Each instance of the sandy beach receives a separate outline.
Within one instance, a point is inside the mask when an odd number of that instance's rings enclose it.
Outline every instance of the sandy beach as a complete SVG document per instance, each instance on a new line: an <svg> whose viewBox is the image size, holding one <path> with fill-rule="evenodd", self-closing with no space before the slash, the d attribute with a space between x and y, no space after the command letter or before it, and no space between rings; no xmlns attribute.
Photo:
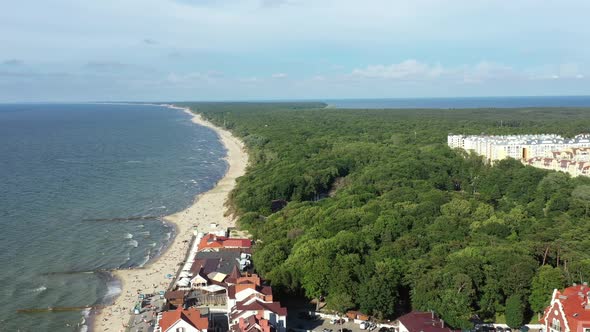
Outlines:
<svg viewBox="0 0 590 332"><path fill-rule="evenodd" d="M168 274L176 274L180 263L184 261L187 250L192 237L194 226L201 232L205 232L225 229L234 225L235 221L232 216L223 216L227 210L225 205L228 195L235 186L236 179L244 174L248 161L248 156L241 141L235 137L228 131L221 129L202 119L200 115L192 113L189 109L170 106L170 108L181 109L192 116L192 122L213 129L218 135L227 150L226 160L229 166L227 172L214 188L197 196L193 204L184 210L164 218L166 221L174 225L176 229L176 235L165 252L142 268L126 270L119 270L114 272L115 277L121 281L122 291L113 304L101 310L94 318L92 331L123 331L130 318L130 311L136 303L138 293L151 293L155 291L164 290L168 287L170 280L164 277ZM218 224L217 228L211 228L212 223Z"/></svg>

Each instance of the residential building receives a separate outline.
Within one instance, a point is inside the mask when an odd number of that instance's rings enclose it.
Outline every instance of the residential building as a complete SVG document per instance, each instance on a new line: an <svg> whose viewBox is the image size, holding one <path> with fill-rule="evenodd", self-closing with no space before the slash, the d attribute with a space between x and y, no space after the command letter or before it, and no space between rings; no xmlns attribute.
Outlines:
<svg viewBox="0 0 590 332"><path fill-rule="evenodd" d="M589 300L590 294L590 289L586 283L579 285L574 285L561 291L555 289L549 306L545 311L542 322L545 326L545 331L550 332L590 332L590 304Z"/></svg>
<svg viewBox="0 0 590 332"><path fill-rule="evenodd" d="M247 320L251 317L258 317L268 321L272 328L278 332L282 332L286 331L287 308L281 307L280 302L273 302L272 287L263 285L261 279L256 275L242 277L237 279L237 283L228 288L228 301L230 309L229 318L230 327L236 329L242 319Z"/></svg>
<svg viewBox="0 0 590 332"><path fill-rule="evenodd" d="M246 249L250 250L253 242L249 239L237 238L231 238L223 236L219 236L215 234L209 233L202 237L199 243L198 247L198 251L217 251L227 249Z"/></svg>
<svg viewBox="0 0 590 332"><path fill-rule="evenodd" d="M166 291L164 295L167 304L172 306L173 308L182 307L184 303L184 298L186 293L183 291Z"/></svg>
<svg viewBox="0 0 590 332"><path fill-rule="evenodd" d="M507 158L519 160L524 164L539 168L564 172L574 176L590 176L590 135L586 134L578 135L571 139L566 139L560 136L552 134L537 135L490 136L482 135L467 136L463 135L448 135L447 142L450 147L462 149L473 152L484 157L486 161L490 163Z"/></svg>
<svg viewBox="0 0 590 332"><path fill-rule="evenodd" d="M202 315L198 309L192 308L184 310L180 306L176 310L163 312L160 319L157 322L155 329L156 332L207 332L209 325L209 319L207 315Z"/></svg>
<svg viewBox="0 0 590 332"><path fill-rule="evenodd" d="M559 171L570 174L572 176L590 176L590 162L578 161L567 159L559 159L551 158L535 157L522 161L524 165L528 165L539 168L556 171Z"/></svg>
<svg viewBox="0 0 590 332"><path fill-rule="evenodd" d="M264 283L260 277L252 273L251 256L252 240L232 238L210 233L196 233L196 237L189 250L189 255L168 291L164 295L167 304L166 308L175 310L165 312L160 321L160 331L188 332L191 324L195 326L196 322L191 323L190 318L195 317L194 308L209 309L217 316L210 316L209 328L224 331L286 332L287 309L273 299L272 288ZM227 321L221 318L221 324L219 315L226 315Z"/></svg>
<svg viewBox="0 0 590 332"><path fill-rule="evenodd" d="M519 160L537 157L552 157L552 152L572 148L590 148L590 135L586 134L578 135L571 139L553 134L541 134L539 135L519 135L499 136L477 135L448 135L447 144L452 148L460 148L468 151L472 151L479 155L483 156L488 162L492 162L510 157Z"/></svg>
<svg viewBox="0 0 590 332"><path fill-rule="evenodd" d="M273 332L277 330L271 325L269 321L259 316L251 316L247 318L240 318L238 325L232 325L232 332Z"/></svg>

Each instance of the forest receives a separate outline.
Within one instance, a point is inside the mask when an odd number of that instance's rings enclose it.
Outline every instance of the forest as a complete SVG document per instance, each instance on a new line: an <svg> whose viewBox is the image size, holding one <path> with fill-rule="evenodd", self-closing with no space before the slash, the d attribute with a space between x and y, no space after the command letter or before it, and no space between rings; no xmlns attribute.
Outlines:
<svg viewBox="0 0 590 332"><path fill-rule="evenodd" d="M590 280L590 179L525 166L515 160L504 160L492 166L485 164L479 156L446 147L447 134L493 134L556 133L567 137L590 132L590 109L576 108L366 110L333 109L322 103L187 103L191 108L219 126L224 126L243 139L250 153L250 166L231 195L231 208L239 217L239 226L251 232L256 240L254 256L257 272L283 294L303 294L309 298L325 297L328 308L341 312L356 309L381 319L393 319L410 310L434 310L453 328L470 328L475 317L488 321L505 320L512 328L535 320L548 304L553 289ZM273 212L273 202L287 202L284 208Z"/></svg>

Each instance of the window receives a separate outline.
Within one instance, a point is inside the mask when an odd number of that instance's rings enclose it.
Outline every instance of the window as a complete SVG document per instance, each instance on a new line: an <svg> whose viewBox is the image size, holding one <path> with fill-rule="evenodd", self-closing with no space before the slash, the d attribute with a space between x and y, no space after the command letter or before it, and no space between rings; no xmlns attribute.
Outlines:
<svg viewBox="0 0 590 332"><path fill-rule="evenodd" d="M178 327L180 328L176 328L176 332L185 332L185 328L183 327Z"/></svg>
<svg viewBox="0 0 590 332"><path fill-rule="evenodd" d="M554 318L552 322L552 324L551 328L556 331L561 331L560 320L559 320L555 318Z"/></svg>

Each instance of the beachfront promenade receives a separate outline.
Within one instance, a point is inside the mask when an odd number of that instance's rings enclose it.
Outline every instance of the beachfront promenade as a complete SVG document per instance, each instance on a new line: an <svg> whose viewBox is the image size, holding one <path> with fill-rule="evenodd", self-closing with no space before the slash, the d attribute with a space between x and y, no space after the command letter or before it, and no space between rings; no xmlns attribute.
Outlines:
<svg viewBox="0 0 590 332"><path fill-rule="evenodd" d="M253 273L253 265L251 259L251 250L252 242L247 238L238 238L226 236L227 232L219 231L212 233L200 233L196 232L186 254L186 258L174 276L168 276L172 281L167 291L148 294L137 294L137 305L131 311L131 316L128 323L124 326L126 331L143 332L175 330L187 324L191 326L202 326L204 331L241 331L251 324L273 327L275 331L285 331L287 310L273 300L272 288L265 284L263 280Z"/></svg>

